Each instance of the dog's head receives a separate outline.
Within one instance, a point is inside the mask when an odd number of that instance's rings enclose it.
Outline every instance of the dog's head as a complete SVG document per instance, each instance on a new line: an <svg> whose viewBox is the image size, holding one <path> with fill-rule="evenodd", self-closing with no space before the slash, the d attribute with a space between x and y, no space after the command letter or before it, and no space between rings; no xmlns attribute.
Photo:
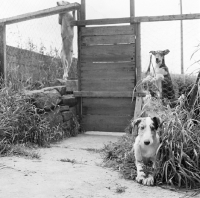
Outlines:
<svg viewBox="0 0 200 198"><path fill-rule="evenodd" d="M167 49L163 51L150 51L149 53L153 54L155 57L156 64L159 65L165 64L164 56L168 54L170 51Z"/></svg>
<svg viewBox="0 0 200 198"><path fill-rule="evenodd" d="M59 6L64 6L70 4L69 2L65 1L58 1L57 4Z"/></svg>
<svg viewBox="0 0 200 198"><path fill-rule="evenodd" d="M133 129L133 133L138 137L140 138L140 144L147 146L152 145L156 140L157 142L158 136L158 129L160 128L161 124L160 119L157 117L152 117L154 118L148 117L142 117L144 118L139 118L131 122L131 125Z"/></svg>
<svg viewBox="0 0 200 198"><path fill-rule="evenodd" d="M57 4L57 6L63 6L71 4L70 3L66 1L58 1ZM59 20L58 21L61 26L62 23L62 19L65 14L66 13L60 13L59 16Z"/></svg>

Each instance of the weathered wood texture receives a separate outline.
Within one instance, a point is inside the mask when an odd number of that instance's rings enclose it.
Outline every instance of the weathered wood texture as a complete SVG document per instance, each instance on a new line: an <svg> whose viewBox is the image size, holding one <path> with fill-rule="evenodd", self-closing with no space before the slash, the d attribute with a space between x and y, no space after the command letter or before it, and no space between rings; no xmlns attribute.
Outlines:
<svg viewBox="0 0 200 198"><path fill-rule="evenodd" d="M93 115L106 115L123 116L127 115L128 116L133 116L134 102L132 103L130 98L125 98L125 97L123 98L83 98L83 108L82 110L84 115L88 115L86 114Z"/></svg>
<svg viewBox="0 0 200 198"><path fill-rule="evenodd" d="M152 16L132 17L116 18L98 19L84 20L78 21L74 21L70 23L75 26L92 25L100 25L111 24L128 23L134 23L147 22L164 21L170 21L181 20L185 20L200 19L200 13L195 13L197 14L190 14L174 15L170 15Z"/></svg>
<svg viewBox="0 0 200 198"><path fill-rule="evenodd" d="M80 9L80 4L76 3L71 3L71 4L64 6L59 6L52 8L47 9L39 11L28 13L16 16L8 18L0 19L0 23L8 24L19 23L17 22L27 21L27 20L39 18L48 16L58 14L62 12L64 12L76 10Z"/></svg>
<svg viewBox="0 0 200 198"><path fill-rule="evenodd" d="M123 132L129 121L134 114L134 103L132 103L132 92L135 85L135 38L133 26L129 25L130 26L90 27L82 27L80 35L81 39L80 66L80 74L79 78L80 82L80 91L74 94L78 97L82 97L82 119L81 124L84 130L113 131L119 131Z"/></svg>
<svg viewBox="0 0 200 198"><path fill-rule="evenodd" d="M0 77L1 79L6 77L5 72L6 74L6 66L5 68L6 64L6 26L3 24L1 24L0 27Z"/></svg>
<svg viewBox="0 0 200 198"><path fill-rule="evenodd" d="M103 78L102 79L102 80L87 80L82 80L82 86L81 84L82 90L89 91L95 90L98 91L114 91L133 90L135 82L135 80L133 79L115 79L107 80Z"/></svg>
<svg viewBox="0 0 200 198"><path fill-rule="evenodd" d="M136 96L140 97L144 97L147 95L143 92L134 92L134 96L132 91L119 91L121 92L117 91L75 91L73 92L75 97L85 97L94 98L92 97L99 98L105 97L110 98L129 98L138 97Z"/></svg>
<svg viewBox="0 0 200 198"><path fill-rule="evenodd" d="M84 36L95 36L112 35L135 35L133 34L134 32L134 27L129 25L126 25L122 26L105 26L99 27L101 26L93 27L85 27L81 28L81 35Z"/></svg>
<svg viewBox="0 0 200 198"><path fill-rule="evenodd" d="M133 117L129 116L124 116L106 115L83 115L82 117L82 121L81 126L84 131L96 131L115 132L124 132L126 127L131 119Z"/></svg>
<svg viewBox="0 0 200 198"><path fill-rule="evenodd" d="M86 5L85 0L81 0L80 14L80 18L81 20L85 20L86 18Z"/></svg>
<svg viewBox="0 0 200 198"><path fill-rule="evenodd" d="M96 36L86 37L88 36L82 37L82 45L96 45L113 44L120 44L131 43L135 43L135 36L133 35L123 35L123 37L120 35L109 35L105 36L106 35L102 36Z"/></svg>
<svg viewBox="0 0 200 198"><path fill-rule="evenodd" d="M120 45L107 45L101 46L103 45L89 46L82 46L81 55L82 56L81 61L84 62L103 62L101 61L107 62L126 61L132 61L134 60L135 50L135 45L133 44L122 44Z"/></svg>

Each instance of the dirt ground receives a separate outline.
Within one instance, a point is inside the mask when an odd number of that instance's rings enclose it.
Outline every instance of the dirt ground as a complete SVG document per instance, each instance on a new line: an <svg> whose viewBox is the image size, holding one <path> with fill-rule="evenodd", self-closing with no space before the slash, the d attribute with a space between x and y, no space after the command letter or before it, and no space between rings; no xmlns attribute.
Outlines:
<svg viewBox="0 0 200 198"><path fill-rule="evenodd" d="M117 133L99 133L87 132L87 133L76 136L55 144L50 148L37 149L41 156L41 159L28 159L21 157L2 157L0 160L0 198L93 198L91 197L98 198L146 198L146 197L153 198L176 198L185 197L184 193L166 190L159 187L149 187L138 184L134 181L126 180L120 177L119 173L110 169L101 167L102 159L99 153L92 150L101 148L110 141L116 141L118 137L123 134ZM123 189L126 191L120 193L118 189Z"/></svg>

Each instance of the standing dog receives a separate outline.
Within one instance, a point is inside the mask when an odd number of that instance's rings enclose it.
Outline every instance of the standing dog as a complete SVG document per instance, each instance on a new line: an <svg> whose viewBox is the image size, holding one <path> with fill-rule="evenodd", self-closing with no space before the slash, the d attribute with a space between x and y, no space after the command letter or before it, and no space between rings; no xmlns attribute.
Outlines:
<svg viewBox="0 0 200 198"><path fill-rule="evenodd" d="M160 81L159 82L158 87L159 87L162 99L163 98L165 98L171 100L175 99L175 93L172 82L171 77L169 73L168 67L166 66L165 61L165 55L166 55L170 52L167 48L167 50L161 51L150 51L149 53L153 54L155 57L156 66L155 69L155 73L158 77L158 75L163 75L164 77L165 78Z"/></svg>
<svg viewBox="0 0 200 198"><path fill-rule="evenodd" d="M160 144L160 138L158 133L160 126L160 119L156 117L150 118L152 117L142 117L144 118L139 118L131 122L132 132L133 133L135 133L136 137L135 141L133 145L132 151L134 151L135 159L137 170L137 174L136 181L145 185L153 185L154 183L154 179L153 175L149 174L150 175L146 175L143 169L144 165L149 163L149 161L153 162L153 169L155 166L156 156L156 152Z"/></svg>
<svg viewBox="0 0 200 198"><path fill-rule="evenodd" d="M61 60L64 71L63 79L67 79L68 77L68 73L71 66L73 53L73 45L74 31L74 27L69 23L74 20L74 18L71 13L67 12L65 13L60 13L59 16L59 23L61 26L62 47L61 56ZM69 2L64 1L61 1L57 2L58 7L59 6L62 6L70 4Z"/></svg>

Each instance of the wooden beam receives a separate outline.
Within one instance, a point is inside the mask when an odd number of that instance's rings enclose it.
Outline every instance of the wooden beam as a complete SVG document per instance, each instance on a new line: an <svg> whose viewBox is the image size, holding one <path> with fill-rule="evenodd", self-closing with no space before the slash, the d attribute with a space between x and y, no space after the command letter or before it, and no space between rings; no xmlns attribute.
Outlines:
<svg viewBox="0 0 200 198"><path fill-rule="evenodd" d="M174 15L168 15L158 16L154 16L148 17L150 16L134 17L136 18L132 17L131 19L131 22L149 22L164 21L168 21L181 20L185 20L200 19L200 13L195 13L197 14L190 14Z"/></svg>
<svg viewBox="0 0 200 198"><path fill-rule="evenodd" d="M43 10L29 13L24 14L8 18L1 19L0 22L0 23L9 24L16 23L33 19L44 17L51 15L60 14L58 13L64 12L76 10L80 9L80 4L76 3L71 3L71 4L64 6L59 6Z"/></svg>
<svg viewBox="0 0 200 198"><path fill-rule="evenodd" d="M135 17L135 0L130 0L130 15L131 17Z"/></svg>
<svg viewBox="0 0 200 198"><path fill-rule="evenodd" d="M98 25L111 24L128 23L130 23L131 20L130 17L125 17L127 18L116 18L112 19L114 18L102 19L95 19L87 20L73 21L72 20L71 25L78 26L94 25Z"/></svg>
<svg viewBox="0 0 200 198"><path fill-rule="evenodd" d="M154 16L148 17L150 16L134 17L114 18L100 19L83 20L77 21L72 21L71 24L75 26L93 25L98 25L111 24L128 23L148 22L165 21L185 20L200 19L200 13L195 13L197 14L192 14L174 15L168 15L158 16Z"/></svg>
<svg viewBox="0 0 200 198"><path fill-rule="evenodd" d="M83 26L79 26L77 29L78 35L77 39L78 49L78 60L77 65L78 81L78 91L81 91L82 87L81 86L81 38L82 34L81 29L84 25ZM86 14L85 10L86 12L85 6L86 8L85 0L81 0L81 3L80 10L78 10L77 15L77 19L78 21L83 20L87 19L86 18ZM82 98L80 97L77 99L78 103L77 108L79 119L79 123L83 122L82 121Z"/></svg>
<svg viewBox="0 0 200 198"><path fill-rule="evenodd" d="M134 96L132 91L123 91L119 92L118 90L117 92L111 91L113 92L109 91L74 91L73 93L75 97L99 97L114 98L112 97L117 98L117 97L119 98L134 97L138 96L141 97L145 97L146 95L145 93L141 92L136 92L135 91Z"/></svg>
<svg viewBox="0 0 200 198"><path fill-rule="evenodd" d="M0 81L2 80L6 81L6 25L4 24L0 24Z"/></svg>
<svg viewBox="0 0 200 198"><path fill-rule="evenodd" d="M81 14L80 12L81 16L80 15L81 19L81 20L85 20L86 18L86 4L85 0L81 0Z"/></svg>
<svg viewBox="0 0 200 198"><path fill-rule="evenodd" d="M135 61L136 59L136 83L138 83L141 79L141 75L142 71L141 66L141 27L140 23L136 23L134 27L135 27L136 39L136 53L135 51L136 56Z"/></svg>

